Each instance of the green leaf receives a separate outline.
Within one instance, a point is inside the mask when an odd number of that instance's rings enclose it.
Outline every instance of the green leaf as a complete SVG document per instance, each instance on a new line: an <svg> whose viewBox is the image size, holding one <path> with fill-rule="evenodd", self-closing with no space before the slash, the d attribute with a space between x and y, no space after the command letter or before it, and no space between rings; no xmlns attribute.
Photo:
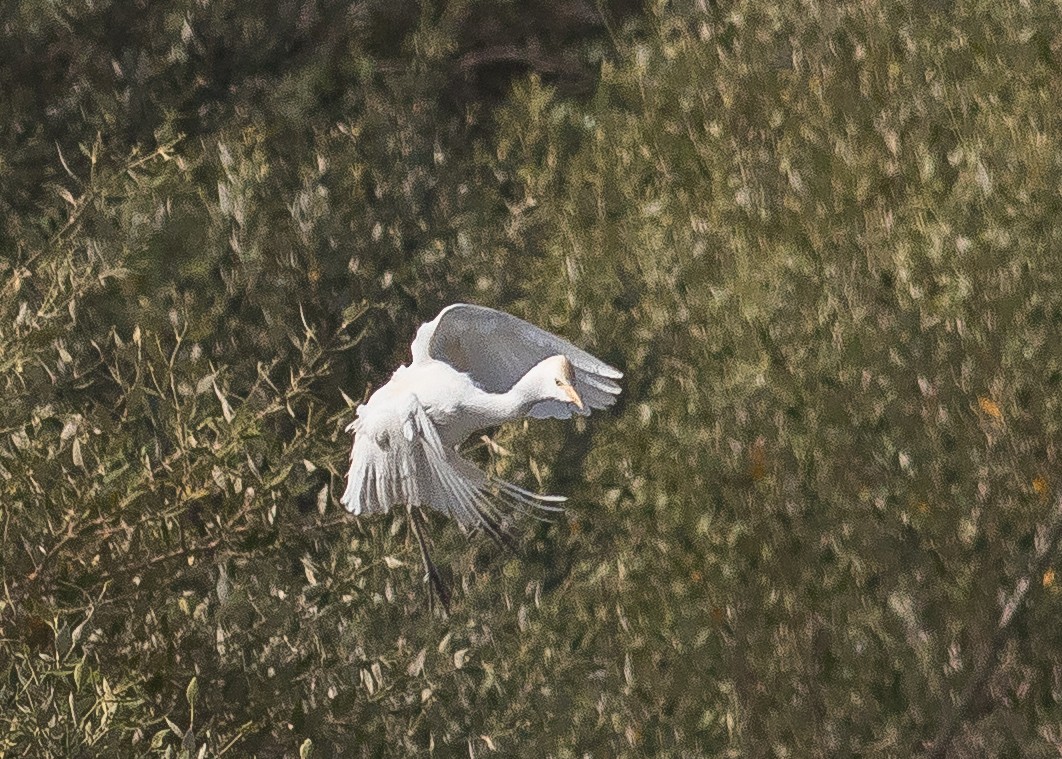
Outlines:
<svg viewBox="0 0 1062 759"><path fill-rule="evenodd" d="M199 688L197 678L194 675L187 685L185 694L187 702L190 708L194 710L199 693Z"/></svg>
<svg viewBox="0 0 1062 759"><path fill-rule="evenodd" d="M168 726L171 731L179 738L183 738L184 734L183 730L167 716L164 716L164 720Z"/></svg>

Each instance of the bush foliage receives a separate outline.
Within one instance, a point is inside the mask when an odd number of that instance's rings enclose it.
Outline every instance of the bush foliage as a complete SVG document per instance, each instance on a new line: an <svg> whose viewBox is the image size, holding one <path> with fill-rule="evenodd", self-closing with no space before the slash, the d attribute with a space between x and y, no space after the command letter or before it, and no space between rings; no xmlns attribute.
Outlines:
<svg viewBox="0 0 1062 759"><path fill-rule="evenodd" d="M8 54L0 69L9 127L0 137L0 389L0 518L3 546L0 646L0 756L843 756L1055 756L1062 748L1062 600L1054 574L1062 410L1062 13L1057 5L947 2L622 3L397 3L306 0L277 5L180 1L149 5L20 3L0 27ZM403 514L355 520L339 506L353 407L404 359L416 325L458 299L500 307L573 339L627 372L620 405L587 421L512 424L469 444L470 455L506 478L571 497L564 519L525 527L519 556L434 518L435 550L458 588L450 617L429 612L417 546Z"/></svg>

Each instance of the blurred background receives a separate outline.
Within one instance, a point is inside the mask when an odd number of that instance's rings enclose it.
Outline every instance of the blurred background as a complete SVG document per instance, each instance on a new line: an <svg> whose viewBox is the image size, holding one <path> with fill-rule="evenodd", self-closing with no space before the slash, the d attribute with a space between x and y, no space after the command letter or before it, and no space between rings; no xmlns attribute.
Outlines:
<svg viewBox="0 0 1062 759"><path fill-rule="evenodd" d="M14 756L476 756L609 757L1058 756L1062 748L1062 599L1053 569L1062 390L1062 5L972 0L715 2L350 0L89 2L8 2L0 28L0 438L0 754ZM435 554L456 589L451 617L429 612L418 550L403 514L356 520L340 508L353 407L405 360L416 326L454 300L499 307L571 339L627 373L619 405L588 420L509 425L466 447L478 464L527 488L570 495L568 514L550 525L524 524L519 556L434 518Z"/></svg>

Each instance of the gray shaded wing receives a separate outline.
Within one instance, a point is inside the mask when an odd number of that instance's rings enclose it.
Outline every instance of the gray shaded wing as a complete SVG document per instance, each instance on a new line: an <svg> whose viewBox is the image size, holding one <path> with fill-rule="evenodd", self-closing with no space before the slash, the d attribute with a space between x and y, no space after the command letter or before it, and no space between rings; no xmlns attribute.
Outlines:
<svg viewBox="0 0 1062 759"><path fill-rule="evenodd" d="M442 310L436 319L421 326L412 345L413 363L433 359L445 362L467 375L479 386L490 393L506 392L530 369L545 358L555 355L565 355L575 368L575 387L587 407L580 412L573 404L554 400L542 402L532 408L528 415L537 418L569 418L574 412L585 416L593 409L602 409L613 405L621 389L615 381L623 377L622 372L561 338L512 315L486 307L467 304L454 304Z"/></svg>

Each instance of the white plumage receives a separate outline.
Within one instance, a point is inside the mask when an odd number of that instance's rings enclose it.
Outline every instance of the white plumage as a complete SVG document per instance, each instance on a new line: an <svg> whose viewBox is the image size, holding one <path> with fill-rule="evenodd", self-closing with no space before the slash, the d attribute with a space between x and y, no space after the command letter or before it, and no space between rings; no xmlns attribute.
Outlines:
<svg viewBox="0 0 1062 759"><path fill-rule="evenodd" d="M620 390L621 372L561 338L506 313L470 304L453 304L420 328L412 345L412 364L402 367L357 410L357 417L346 429L355 433L350 468L341 502L354 514L387 513L393 506L428 507L453 517L466 530L483 529L496 538L504 536L506 511L557 510L564 497L537 495L485 474L459 455L456 448L474 432L521 416L564 419L613 405Z"/></svg>

